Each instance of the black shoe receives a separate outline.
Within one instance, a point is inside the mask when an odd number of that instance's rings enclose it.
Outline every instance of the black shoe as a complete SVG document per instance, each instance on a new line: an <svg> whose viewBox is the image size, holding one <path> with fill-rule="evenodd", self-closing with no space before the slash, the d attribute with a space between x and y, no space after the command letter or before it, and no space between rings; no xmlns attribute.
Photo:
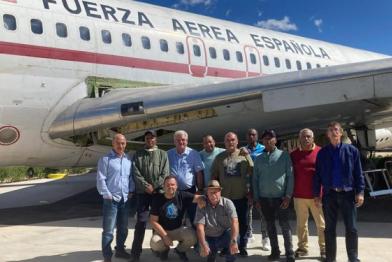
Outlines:
<svg viewBox="0 0 392 262"><path fill-rule="evenodd" d="M163 261L168 260L168 256L170 249L167 249L167 250L160 252L160 255L159 256L161 261Z"/></svg>
<svg viewBox="0 0 392 262"><path fill-rule="evenodd" d="M239 248L239 255L242 257L248 257L248 253L246 249L245 248L241 248L240 250Z"/></svg>
<svg viewBox="0 0 392 262"><path fill-rule="evenodd" d="M132 254L131 253L131 257L129 261L130 262L138 262L140 260L140 256L139 256Z"/></svg>
<svg viewBox="0 0 392 262"><path fill-rule="evenodd" d="M175 252L179 257L182 262L188 262L189 260L185 252L180 252L176 247L174 250Z"/></svg>
<svg viewBox="0 0 392 262"><path fill-rule="evenodd" d="M115 257L120 258L126 259L130 259L131 257L131 255L130 254L126 252L124 248L115 248L116 252L115 250Z"/></svg>
<svg viewBox="0 0 392 262"><path fill-rule="evenodd" d="M111 258L104 258L103 262L112 262Z"/></svg>
<svg viewBox="0 0 392 262"><path fill-rule="evenodd" d="M286 257L286 262L295 262L295 257L293 256L290 256Z"/></svg>
<svg viewBox="0 0 392 262"><path fill-rule="evenodd" d="M278 253L272 253L268 256L268 260L271 261L276 261L280 259L280 252Z"/></svg>

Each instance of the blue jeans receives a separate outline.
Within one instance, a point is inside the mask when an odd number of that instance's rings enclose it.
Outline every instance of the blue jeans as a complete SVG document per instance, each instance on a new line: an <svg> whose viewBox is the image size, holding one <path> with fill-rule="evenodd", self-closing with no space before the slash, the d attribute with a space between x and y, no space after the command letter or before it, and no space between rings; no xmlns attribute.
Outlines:
<svg viewBox="0 0 392 262"><path fill-rule="evenodd" d="M119 202L112 200L103 199L103 222L102 245L102 251L104 258L111 258L113 254L111 247L111 244L113 240L113 231L116 226L116 248L121 249L125 248L124 244L128 234L128 219L129 213L128 202L124 203L123 199Z"/></svg>
<svg viewBox="0 0 392 262"><path fill-rule="evenodd" d="M216 261L212 258L215 258L217 254L218 251L224 249L228 251L225 256L226 258L226 262L231 262L235 261L236 257L235 256L230 254L230 252L231 230L227 229L223 234L217 237L212 237L206 236L206 240L208 244L210 249L210 253L207 261Z"/></svg>
<svg viewBox="0 0 392 262"><path fill-rule="evenodd" d="M271 253L276 254L280 254L278 242L277 232L275 222L276 215L278 218L279 224L281 228L284 240L285 252L286 257L293 257L294 255L292 240L292 236L291 229L289 222L289 215L288 208L284 209L280 208L282 202L282 198L261 198L260 200L261 210L266 220L267 226L268 235L270 240L271 248Z"/></svg>
<svg viewBox="0 0 392 262"><path fill-rule="evenodd" d="M336 261L336 229L338 214L338 210L341 214L345 225L345 237L347 254L350 262L354 262L358 261L358 236L356 224L357 211L355 205L355 195L354 191L344 192L336 192L332 190L323 196L323 209L325 220L325 229L326 251L326 255L327 261Z"/></svg>

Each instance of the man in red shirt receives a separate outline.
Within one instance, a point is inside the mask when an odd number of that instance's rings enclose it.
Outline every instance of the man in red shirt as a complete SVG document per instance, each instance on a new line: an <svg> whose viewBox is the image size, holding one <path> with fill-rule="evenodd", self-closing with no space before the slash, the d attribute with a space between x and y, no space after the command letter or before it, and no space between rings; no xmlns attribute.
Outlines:
<svg viewBox="0 0 392 262"><path fill-rule="evenodd" d="M299 257L308 255L308 227L309 209L317 226L321 259L325 261L325 240L324 233L325 225L322 208L316 205L313 199L313 193L312 188L315 171L316 158L318 153L321 148L314 143L314 136L312 130L306 128L301 130L299 133L299 137L300 147L291 153L294 175L294 204L297 220L297 226L298 246L294 256Z"/></svg>

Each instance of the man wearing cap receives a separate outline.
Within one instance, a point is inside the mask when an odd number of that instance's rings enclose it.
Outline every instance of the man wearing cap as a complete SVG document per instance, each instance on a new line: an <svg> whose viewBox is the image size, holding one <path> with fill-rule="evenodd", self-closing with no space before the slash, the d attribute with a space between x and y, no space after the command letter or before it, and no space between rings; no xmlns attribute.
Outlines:
<svg viewBox="0 0 392 262"><path fill-rule="evenodd" d="M173 240L179 242L174 252L179 256L180 260L184 262L189 261L186 255L186 251L196 244L196 235L194 230L183 226L182 222L185 212L190 205L197 202L201 207L205 207L205 197L201 195L197 195L183 191L178 191L177 180L175 176L169 174L164 181L164 194L155 194L152 201L152 205L150 215L150 223L154 231L153 235L150 242L151 249L159 254L161 260L167 260L170 248L173 244Z"/></svg>
<svg viewBox="0 0 392 262"><path fill-rule="evenodd" d="M204 165L204 185L207 185L208 183L211 179L211 167L214 160L217 155L226 150L215 146L215 142L214 138L210 135L205 135L203 138L203 148L204 148L200 153L201 158Z"/></svg>
<svg viewBox="0 0 392 262"><path fill-rule="evenodd" d="M199 152L193 149L188 147L188 134L183 130L179 130L174 133L173 139L174 137L175 148L168 150L168 156L170 167L170 174L177 177L178 186L179 190L188 192L193 193L201 193L203 186L203 172L204 166L201 160ZM196 205L192 205L187 211L188 216L192 225L194 218L196 209Z"/></svg>
<svg viewBox="0 0 392 262"><path fill-rule="evenodd" d="M130 256L125 250L124 244L128 234L128 224L129 206L128 200L134 192L135 187L131 171L131 161L129 157L125 152L126 144L126 138L121 134L116 134L112 141L112 145L113 149L106 155L101 158L98 163L97 174L97 190L103 198L103 221L102 244L102 253L104 258L104 262L110 262L113 254L111 247L111 243L113 240L113 232L115 227L117 228L116 235L115 257L128 259Z"/></svg>
<svg viewBox="0 0 392 262"><path fill-rule="evenodd" d="M155 130L149 130L144 133L145 143L144 148L136 151L133 159L133 163L132 167L136 185L137 203L137 221L135 226L134 237L131 254L131 261L138 261L142 250L142 245L144 238L146 226L148 219L152 198L154 194L163 192L163 182L165 177L169 175L169 165L167 153L157 147L157 136Z"/></svg>
<svg viewBox="0 0 392 262"><path fill-rule="evenodd" d="M215 262L218 250L225 249L229 251L225 253L226 258L226 262L233 262L235 259L235 254L238 253L238 246L237 242L239 229L238 222L238 218L235 206L231 200L221 196L221 192L222 188L217 180L211 180L205 190L207 195L207 202L205 207L201 209L198 205L195 218L195 223L197 230L197 235L200 246L200 255L203 257L208 257L206 262Z"/></svg>
<svg viewBox="0 0 392 262"><path fill-rule="evenodd" d="M238 215L240 240L239 238L239 251L241 256L246 257L248 254L246 249L247 245L247 240L246 235L248 227L248 221L247 217L248 211L248 202L253 201L249 191L250 183L249 179L252 172L253 162L249 154L242 156L238 147L238 139L236 134L232 132L228 132L225 136L225 144L226 150L218 155L215 159L212 166L211 173L212 179L218 180L221 184L223 188L222 191L222 196L231 200L234 204Z"/></svg>
<svg viewBox="0 0 392 262"><path fill-rule="evenodd" d="M338 122L331 122L328 126L327 135L330 143L322 148L317 155L316 164L316 173L313 182L313 194L316 205L321 206L320 192L322 187L322 204L325 220L326 262L336 262L336 252L337 248L336 235L337 215L341 212L345 226L346 251L348 256L349 262L359 262L358 255L358 234L356 225L357 213L357 208L363 204L364 200L364 189L365 187L360 158L360 153L357 148L349 144L344 144L341 140L343 133L342 125Z"/></svg>
<svg viewBox="0 0 392 262"><path fill-rule="evenodd" d="M256 157L253 175L253 193L257 204L259 205L267 223L267 229L271 246L271 253L267 259L274 261L279 260L280 256L277 234L275 223L275 218L277 215L284 239L285 252L287 262L295 261L295 259L292 242L292 235L289 220L289 215L288 208L293 191L293 185L294 181L292 173L292 167L290 157L288 153L278 149L276 146L277 141L276 134L273 130L266 130L262 136L262 140L265 147L265 152Z"/></svg>
<svg viewBox="0 0 392 262"><path fill-rule="evenodd" d="M316 164L316 157L321 148L314 143L314 135L312 130L306 128L299 131L299 137L300 147L290 154L293 163L294 185L294 208L296 213L297 227L298 247L295 253L296 258L308 255L308 227L309 209L316 224L318 235L318 240L321 259L325 260L325 242L324 233L325 225L322 207L316 206L313 200L313 179L315 174Z"/></svg>

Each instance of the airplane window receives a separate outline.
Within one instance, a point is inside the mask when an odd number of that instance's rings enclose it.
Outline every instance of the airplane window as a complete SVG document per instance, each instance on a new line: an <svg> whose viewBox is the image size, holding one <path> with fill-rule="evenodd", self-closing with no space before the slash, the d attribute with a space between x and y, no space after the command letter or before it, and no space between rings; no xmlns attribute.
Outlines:
<svg viewBox="0 0 392 262"><path fill-rule="evenodd" d="M67 28L65 24L63 23L56 23L56 32L58 36L63 38L67 37Z"/></svg>
<svg viewBox="0 0 392 262"><path fill-rule="evenodd" d="M5 29L13 31L16 30L16 20L14 16L13 15L5 14L3 16L3 20Z"/></svg>
<svg viewBox="0 0 392 262"><path fill-rule="evenodd" d="M385 141L389 140L389 137L387 137L386 136Z"/></svg>
<svg viewBox="0 0 392 262"><path fill-rule="evenodd" d="M209 47L209 50L210 56L212 59L216 59L217 57L217 53L215 48L213 47Z"/></svg>
<svg viewBox="0 0 392 262"><path fill-rule="evenodd" d="M106 30L101 30L102 41L107 44L111 44L112 40L110 31Z"/></svg>
<svg viewBox="0 0 392 262"><path fill-rule="evenodd" d="M319 68L321 67L320 64L316 64L316 67Z"/></svg>
<svg viewBox="0 0 392 262"><path fill-rule="evenodd" d="M286 68L289 69L291 69L291 63L289 59L285 59Z"/></svg>
<svg viewBox="0 0 392 262"><path fill-rule="evenodd" d="M31 29L34 34L42 34L43 32L43 27L42 22L38 19L31 19Z"/></svg>
<svg viewBox="0 0 392 262"><path fill-rule="evenodd" d="M184 54L184 46L182 42L176 42L176 49L178 54Z"/></svg>
<svg viewBox="0 0 392 262"><path fill-rule="evenodd" d="M263 55L263 62L265 66L268 66L269 64L269 60L267 56L265 55Z"/></svg>
<svg viewBox="0 0 392 262"><path fill-rule="evenodd" d="M243 56L241 52L240 51L236 51L236 53L237 61L241 63L243 62Z"/></svg>
<svg viewBox="0 0 392 262"><path fill-rule="evenodd" d="M280 62L279 58L275 57L274 58L275 67L279 68L280 66Z"/></svg>
<svg viewBox="0 0 392 262"><path fill-rule="evenodd" d="M82 26L80 26L79 29L80 37L81 39L86 41L90 41L90 33L89 28Z"/></svg>
<svg viewBox="0 0 392 262"><path fill-rule="evenodd" d="M161 51L166 52L168 52L168 42L166 40L162 39L160 41L160 45Z"/></svg>
<svg viewBox="0 0 392 262"><path fill-rule="evenodd" d="M193 51L195 56L200 57L201 55L201 50L199 45L193 45Z"/></svg>
<svg viewBox="0 0 392 262"><path fill-rule="evenodd" d="M151 43L149 38L145 36L144 36L140 39L142 39L142 44L144 49L151 49Z"/></svg>
<svg viewBox="0 0 392 262"><path fill-rule="evenodd" d="M381 138L380 141L381 142L385 139L383 138Z"/></svg>
<svg viewBox="0 0 392 262"><path fill-rule="evenodd" d="M229 59L230 61L230 54L228 50L227 49L223 49L223 54L224 60L228 61Z"/></svg>
<svg viewBox="0 0 392 262"><path fill-rule="evenodd" d="M308 62L305 64L307 65L307 69L311 69L312 67L310 63Z"/></svg>
<svg viewBox="0 0 392 262"><path fill-rule="evenodd" d="M122 33L122 40L124 45L128 47L132 46L132 40L130 35L126 33Z"/></svg>
<svg viewBox="0 0 392 262"><path fill-rule="evenodd" d="M299 62L297 59L296 64L298 70L302 70L302 66L300 60Z"/></svg>
<svg viewBox="0 0 392 262"><path fill-rule="evenodd" d="M250 56L250 60L252 64L256 64L257 63L255 54L251 53Z"/></svg>

